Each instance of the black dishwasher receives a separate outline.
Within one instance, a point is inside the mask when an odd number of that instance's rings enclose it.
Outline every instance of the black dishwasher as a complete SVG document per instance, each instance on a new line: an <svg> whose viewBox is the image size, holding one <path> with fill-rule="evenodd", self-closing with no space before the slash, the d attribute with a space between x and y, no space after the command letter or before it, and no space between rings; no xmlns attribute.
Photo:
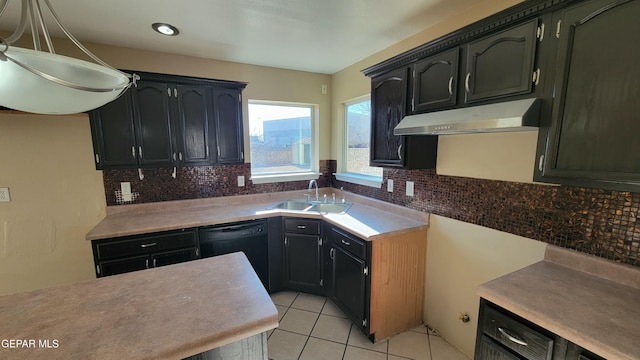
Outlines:
<svg viewBox="0 0 640 360"><path fill-rule="evenodd" d="M229 224L217 225L206 227L201 227L199 230L200 254L202 258L226 254L240 251L244 252L266 289L269 290L268 283L268 232L267 221L264 219Z"/></svg>

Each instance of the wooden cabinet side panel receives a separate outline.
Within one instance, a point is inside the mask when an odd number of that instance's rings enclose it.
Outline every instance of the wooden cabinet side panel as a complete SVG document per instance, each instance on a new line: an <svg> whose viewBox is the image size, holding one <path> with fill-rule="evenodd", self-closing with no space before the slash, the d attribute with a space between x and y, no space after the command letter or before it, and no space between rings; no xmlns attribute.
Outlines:
<svg viewBox="0 0 640 360"><path fill-rule="evenodd" d="M426 230L421 230L404 234L386 239L374 240L372 244L371 279L370 333L375 335L375 341L381 340L410 329L420 324L423 318L423 311L426 261L426 245L427 235Z"/></svg>

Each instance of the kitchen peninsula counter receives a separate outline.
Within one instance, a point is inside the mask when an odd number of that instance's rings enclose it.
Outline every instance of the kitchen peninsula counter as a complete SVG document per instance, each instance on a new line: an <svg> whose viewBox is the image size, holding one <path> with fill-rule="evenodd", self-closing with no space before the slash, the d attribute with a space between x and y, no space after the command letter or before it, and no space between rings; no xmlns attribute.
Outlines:
<svg viewBox="0 0 640 360"><path fill-rule="evenodd" d="M375 240L399 235L413 231L426 231L428 227L428 214L418 211L349 193L346 196L348 202L354 202L346 214L309 212L286 210L268 210L267 208L285 200L303 198L304 191L283 192L202 199L174 201L134 205L111 206L107 208L107 216L85 236L87 240L94 240L194 227L220 224L278 216L313 218L323 219L366 240ZM323 188L321 193L327 193L330 199L332 189Z"/></svg>
<svg viewBox="0 0 640 360"><path fill-rule="evenodd" d="M540 326L578 345L607 359L630 360L640 360L640 347L637 343L640 339L640 308L637 304L640 300L640 270L603 259L547 244L545 260L481 285L478 290L478 295L507 310Z"/></svg>
<svg viewBox="0 0 640 360"><path fill-rule="evenodd" d="M11 348L8 342L0 348L0 359L181 359L253 337L264 337L264 342L258 341L257 350L262 358L266 358L266 337L263 333L278 326L278 311L243 253L235 253L216 257L61 286L0 297L0 337L4 340L34 340L34 346Z"/></svg>

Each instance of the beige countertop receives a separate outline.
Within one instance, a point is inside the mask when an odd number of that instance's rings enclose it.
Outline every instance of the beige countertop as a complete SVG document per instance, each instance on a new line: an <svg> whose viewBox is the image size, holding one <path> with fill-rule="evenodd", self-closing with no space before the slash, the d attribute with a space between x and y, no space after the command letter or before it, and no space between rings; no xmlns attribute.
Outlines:
<svg viewBox="0 0 640 360"><path fill-rule="evenodd" d="M200 353L278 327L278 312L243 253L225 255L168 266L81 282L62 286L0 297L0 338L4 342L0 349L1 359L179 359ZM34 340L33 347L11 348L4 340ZM47 340L50 348L44 346Z"/></svg>
<svg viewBox="0 0 640 360"><path fill-rule="evenodd" d="M640 287L640 269L615 263L573 251L548 245L545 260L481 285L477 291L480 296L578 345L607 359L630 360L640 359Z"/></svg>
<svg viewBox="0 0 640 360"><path fill-rule="evenodd" d="M217 198L166 202L158 203L109 207L105 218L85 236L87 240L93 240L161 231L226 223L279 216L314 218L322 219L353 233L366 240L372 240L400 234L409 231L426 230L428 226L428 214L418 211L349 193L346 196L348 202L354 202L346 214L337 214L281 210L267 210L267 208L283 200L303 198L304 190L277 193L246 195ZM324 188L321 193L339 192L335 189Z"/></svg>

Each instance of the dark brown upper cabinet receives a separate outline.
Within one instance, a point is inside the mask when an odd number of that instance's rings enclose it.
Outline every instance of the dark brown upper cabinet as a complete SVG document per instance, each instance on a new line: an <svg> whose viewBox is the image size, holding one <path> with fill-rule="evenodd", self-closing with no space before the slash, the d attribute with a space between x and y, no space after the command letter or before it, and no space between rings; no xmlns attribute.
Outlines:
<svg viewBox="0 0 640 360"><path fill-rule="evenodd" d="M464 79L465 95L465 102L469 103L521 94L526 94L532 91L535 76L539 76L538 71L534 76L534 63L536 51L538 26L538 22L536 18L524 24L504 30L495 34L469 43L467 47L466 66L466 71Z"/></svg>
<svg viewBox="0 0 640 360"><path fill-rule="evenodd" d="M243 162L243 137L241 93L246 84L242 83L149 73L136 72L142 78L122 96L114 101L90 112L96 164L96 169L148 167L189 166L239 163Z"/></svg>
<svg viewBox="0 0 640 360"><path fill-rule="evenodd" d="M456 46L456 48L420 61L413 65L413 78L411 107L412 112L423 112L443 108L451 107L456 105L458 77L459 50Z"/></svg>
<svg viewBox="0 0 640 360"><path fill-rule="evenodd" d="M216 133L217 147L216 151L217 155L216 162L220 164L229 164L242 163L244 160L244 145L243 130L242 105L241 92L236 89L213 89L213 101L215 112L214 116Z"/></svg>
<svg viewBox="0 0 640 360"><path fill-rule="evenodd" d="M640 191L640 143L638 139L640 124L638 117L640 113L640 66L640 48L635 45L640 31L640 1L610 0L595 0L582 2L554 13L555 37L557 52L555 95L550 123L540 129L534 180L539 181L626 191Z"/></svg>
<svg viewBox="0 0 640 360"><path fill-rule="evenodd" d="M371 121L370 165L375 166L405 168L409 169L426 168L434 168L437 148L437 136L404 136L394 135L394 129L404 116L406 112L406 105L409 68L403 68L372 79L371 100L372 117Z"/></svg>
<svg viewBox="0 0 640 360"><path fill-rule="evenodd" d="M370 154L370 164L379 166L383 165L401 167L403 166L403 155L404 137L394 135L393 131L404 116L406 107L408 68L403 68L373 79L372 79L371 102L372 116Z"/></svg>
<svg viewBox="0 0 640 360"><path fill-rule="evenodd" d="M133 97L134 123L136 127L137 137L137 150L138 160L140 165L172 165L173 141L170 111L170 95L172 91L166 83L159 83L144 81L138 81L136 86L133 90Z"/></svg>
<svg viewBox="0 0 640 360"><path fill-rule="evenodd" d="M111 102L101 107L90 112L91 125L93 144L95 151L94 155L96 166L99 168L136 166L138 164L137 155L137 147L135 127L132 116L133 112L132 108L131 89L128 89L123 95Z"/></svg>
<svg viewBox="0 0 640 360"><path fill-rule="evenodd" d="M185 165L208 165L214 162L210 152L214 138L213 113L212 104L210 100L211 94L211 89L207 87L188 85L178 85L173 87L174 91L174 95L173 100L175 105L173 115L176 120L176 146L172 155L172 161Z"/></svg>

